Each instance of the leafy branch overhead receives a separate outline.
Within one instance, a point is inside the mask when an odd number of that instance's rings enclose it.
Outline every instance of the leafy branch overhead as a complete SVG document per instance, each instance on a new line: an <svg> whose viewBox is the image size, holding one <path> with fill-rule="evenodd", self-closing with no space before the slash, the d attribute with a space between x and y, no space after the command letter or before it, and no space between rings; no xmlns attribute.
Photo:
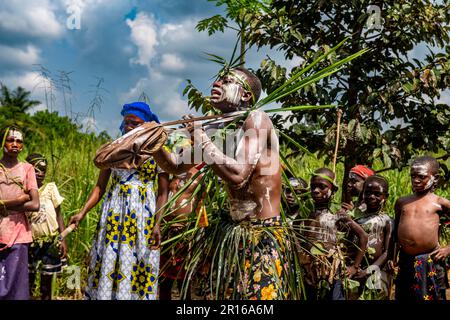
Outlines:
<svg viewBox="0 0 450 320"><path fill-rule="evenodd" d="M412 156L419 152L449 153L450 149L450 113L448 105L439 100L443 92L449 89L450 76L449 53L449 1L377 1L375 8L373 1L291 1L273 0L265 12L252 12L245 38L248 44L258 47L269 46L283 52L286 58L298 60L300 65L289 72L269 57L261 65L258 74L267 93L272 92L293 75L329 50L329 46L346 38L351 38L340 49L317 65L312 72L365 48L372 50L362 58L350 61L346 68L285 97L280 100L284 107L305 104L337 104L343 109L342 130L340 137L340 161L344 161L347 176L348 170L357 163L385 165L383 167L400 167L408 163ZM330 112L312 112L294 112L289 117L277 117L278 126L290 126L291 136L314 152L320 150L322 155L330 156L335 148L336 113Z"/></svg>

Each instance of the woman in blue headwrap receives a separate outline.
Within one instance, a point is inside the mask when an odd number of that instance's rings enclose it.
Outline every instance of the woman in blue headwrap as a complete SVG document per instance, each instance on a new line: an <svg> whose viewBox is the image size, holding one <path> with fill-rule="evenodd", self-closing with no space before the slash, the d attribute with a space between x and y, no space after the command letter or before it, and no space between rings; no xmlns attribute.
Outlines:
<svg viewBox="0 0 450 320"><path fill-rule="evenodd" d="M105 300L154 300L157 296L160 251L159 210L167 201L169 174L158 172L155 161L151 158L137 169L104 169L100 171L98 181L86 203L79 213L73 216L69 223L78 224L94 206L98 203L105 193L110 176L112 181L101 209L101 214L97 228L97 234L91 250L91 261L89 267L88 285L85 294L86 299ZM124 134L148 121L154 121L159 123L158 117L152 113L148 105L141 101L123 105L122 113L123 119L120 128Z"/></svg>

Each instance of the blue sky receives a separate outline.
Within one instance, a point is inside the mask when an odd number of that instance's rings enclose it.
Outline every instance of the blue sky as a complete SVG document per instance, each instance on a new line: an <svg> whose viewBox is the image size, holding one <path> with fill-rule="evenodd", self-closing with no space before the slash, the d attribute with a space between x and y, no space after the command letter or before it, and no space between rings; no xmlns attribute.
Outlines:
<svg viewBox="0 0 450 320"><path fill-rule="evenodd" d="M205 0L155 0L149 1L127 0L78 0L56 1L49 0L17 1L1 1L0 8L0 80L7 85L13 87L20 85L32 91L33 97L43 102L36 110L48 108L65 115L71 100L73 116L90 129L97 131L106 130L115 137L121 120L120 111L123 104L137 99L143 91L150 99L152 108L163 121L180 119L181 115L192 112L187 107L186 100L182 95L187 79L191 79L196 86L207 94L212 78L217 70L217 65L206 60L203 51L229 58L236 40L235 32L218 33L210 38L206 32L199 33L195 29L197 22L202 19L222 12L222 8ZM57 79L61 71L70 72L72 95L66 94L66 109L61 90L53 91L55 100L45 103L45 86L48 97L50 92L48 85L39 74L40 65L44 66ZM248 55L247 66L257 69L261 60L269 53L275 59L283 61L281 52L253 51ZM104 100L101 109L89 107L94 97L95 86L101 77L103 80L101 94ZM68 29L67 20L72 21L73 8L79 9L80 29Z"/></svg>
<svg viewBox="0 0 450 320"><path fill-rule="evenodd" d="M65 116L66 112L90 130L99 131L106 130L113 136L119 135L120 113L121 107L124 103L136 100L143 91L149 96L152 109L164 121L179 119L184 114L191 112L182 93L188 78L200 89L208 95L212 77L217 72L217 65L206 60L203 51L229 58L236 40L235 32L218 33L210 37L206 32L199 33L194 29L199 20L221 13L223 9L206 0L33 0L10 0L0 2L0 81L12 88L20 85L31 91L34 98L43 102L36 110L46 109L44 86L50 94L48 85L39 74L39 64L51 72L52 77L57 78L61 71L70 72L72 95L66 94L66 101L71 101L72 115L64 106L61 89L54 89L54 103L49 102L47 106ZM250 51L247 58L247 67L256 69L266 54L289 68L299 62L298 57L292 61L285 61L281 52L266 50ZM94 97L95 84L103 78L101 94L103 99L101 110L89 107ZM69 29L67 26L74 8L80 12L80 29ZM420 49L412 54L420 57ZM443 99L450 100L448 91Z"/></svg>

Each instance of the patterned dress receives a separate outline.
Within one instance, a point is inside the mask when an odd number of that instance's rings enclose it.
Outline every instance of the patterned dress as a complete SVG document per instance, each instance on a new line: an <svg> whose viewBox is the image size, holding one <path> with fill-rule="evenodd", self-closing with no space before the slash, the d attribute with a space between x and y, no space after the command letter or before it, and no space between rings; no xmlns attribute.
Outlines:
<svg viewBox="0 0 450 320"><path fill-rule="evenodd" d="M155 218L156 201L155 197L156 181L156 165L153 160L149 160L142 167L137 170L112 169L112 182L101 210L101 215L97 228L97 234L91 250L91 260L89 268L88 286L86 290L86 298L100 300L155 300L157 296L157 291L160 254L159 250L151 250L151 236Z"/></svg>

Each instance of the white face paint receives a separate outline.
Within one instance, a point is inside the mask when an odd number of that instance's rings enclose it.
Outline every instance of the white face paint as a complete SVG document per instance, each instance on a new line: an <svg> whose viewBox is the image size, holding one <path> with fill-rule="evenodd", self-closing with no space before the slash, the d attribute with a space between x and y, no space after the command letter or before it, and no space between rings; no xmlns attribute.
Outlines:
<svg viewBox="0 0 450 320"><path fill-rule="evenodd" d="M435 182L435 177L433 176L431 176L425 187L425 191L426 190L430 189L434 184Z"/></svg>
<svg viewBox="0 0 450 320"><path fill-rule="evenodd" d="M411 171L415 171L417 174L424 175L428 175L428 169L429 169L428 165L424 164L416 164L411 167Z"/></svg>
<svg viewBox="0 0 450 320"><path fill-rule="evenodd" d="M327 196L327 198L330 198L332 194L332 190L330 189L328 189Z"/></svg>
<svg viewBox="0 0 450 320"><path fill-rule="evenodd" d="M219 87L218 85L212 87L210 100L213 104L217 104L221 102L225 102L230 105L234 107L239 107L240 105L244 90L247 90L248 85L247 84L246 75L237 70L235 70L228 74L222 77L218 80L222 83Z"/></svg>
<svg viewBox="0 0 450 320"><path fill-rule="evenodd" d="M23 136L21 132L19 131L14 130L10 130L8 133L8 137L12 136L13 137L16 139L18 139L23 140Z"/></svg>
<svg viewBox="0 0 450 320"><path fill-rule="evenodd" d="M225 101L233 105L239 105L241 96L240 85L235 83L230 83L232 84L223 85L222 88L223 88L224 100Z"/></svg>

